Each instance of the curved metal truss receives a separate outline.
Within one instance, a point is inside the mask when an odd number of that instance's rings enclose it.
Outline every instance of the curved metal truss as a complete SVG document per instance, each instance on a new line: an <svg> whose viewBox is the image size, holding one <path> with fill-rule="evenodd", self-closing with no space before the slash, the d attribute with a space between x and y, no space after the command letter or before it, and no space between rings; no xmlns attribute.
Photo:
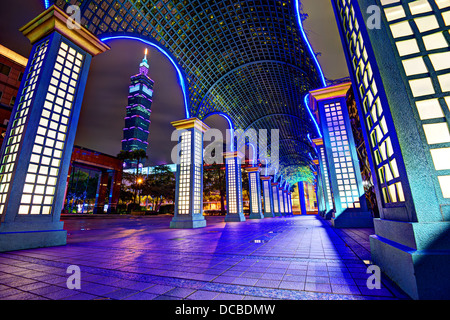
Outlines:
<svg viewBox="0 0 450 320"><path fill-rule="evenodd" d="M49 4L55 4L64 10L73 3L81 8L81 23L97 36L114 35L134 36L150 41L160 47L175 60L186 78L188 111L191 117L202 119L213 112L221 112L230 116L236 129L279 129L283 145L280 149L281 164L304 166L309 160L307 155L310 150L306 134L315 132L310 116L303 106L303 98L308 91L322 86L320 70L299 23L298 0L253 0L233 1L229 0L213 1L193 0L187 1L169 0L49 0Z"/></svg>

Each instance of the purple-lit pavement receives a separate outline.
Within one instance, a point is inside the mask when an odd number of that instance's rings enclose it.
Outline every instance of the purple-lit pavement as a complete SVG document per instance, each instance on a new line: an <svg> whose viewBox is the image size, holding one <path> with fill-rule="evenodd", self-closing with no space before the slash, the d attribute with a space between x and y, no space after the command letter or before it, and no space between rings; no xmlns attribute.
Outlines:
<svg viewBox="0 0 450 320"><path fill-rule="evenodd" d="M370 275L366 272L370 260L369 235L374 233L372 229L334 229L327 222L316 216L300 216L229 223L223 222L224 217L206 217L208 226L200 229L168 229L172 216L140 217L123 216L122 217L64 218L68 237L67 246L0 253L0 299L27 300L49 299L64 300L118 299L135 300L166 299L213 300L285 299L407 299L396 286L383 277L380 289L368 289L366 282ZM66 282L71 275L66 269L72 265L79 266L81 289L69 289Z"/></svg>

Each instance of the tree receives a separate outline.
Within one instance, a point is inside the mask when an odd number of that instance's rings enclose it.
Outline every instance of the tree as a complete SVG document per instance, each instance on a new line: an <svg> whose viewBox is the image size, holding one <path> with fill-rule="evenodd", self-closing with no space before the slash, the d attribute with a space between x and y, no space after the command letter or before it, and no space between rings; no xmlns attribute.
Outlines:
<svg viewBox="0 0 450 320"><path fill-rule="evenodd" d="M126 150L121 150L117 156L118 159L125 162L129 162L136 165L136 172L126 178L124 174L124 180L129 182L129 184L134 193L134 197L133 201L135 205L136 203L138 190L142 188L143 177L141 177L140 169L140 165L143 159L147 159L146 151L142 149L138 149L130 151Z"/></svg>
<svg viewBox="0 0 450 320"><path fill-rule="evenodd" d="M213 198L215 192L219 192L221 207L221 214L224 215L226 214L225 205L226 189L226 185L225 168L224 164L218 164L214 163L214 164L204 166L203 185L203 192L205 198Z"/></svg>
<svg viewBox="0 0 450 320"><path fill-rule="evenodd" d="M158 165L153 168L153 172L146 178L142 185L142 193L144 196L148 196L152 198L153 202L153 207L157 209L154 210L158 212L161 205L164 200L169 201L175 201L175 174L171 170L169 166L165 165Z"/></svg>

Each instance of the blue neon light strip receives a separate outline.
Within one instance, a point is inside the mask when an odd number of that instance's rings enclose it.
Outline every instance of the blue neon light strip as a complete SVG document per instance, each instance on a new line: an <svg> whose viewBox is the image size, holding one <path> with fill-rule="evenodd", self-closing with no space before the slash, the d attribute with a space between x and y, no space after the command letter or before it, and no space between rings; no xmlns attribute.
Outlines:
<svg viewBox="0 0 450 320"><path fill-rule="evenodd" d="M317 132L320 138L322 138L323 137L320 130L315 118L310 109L309 106L308 102L309 98L309 92L304 98L304 102L306 109L307 109L310 116L314 123L317 130Z"/></svg>
<svg viewBox="0 0 450 320"><path fill-rule="evenodd" d="M171 63L175 68L177 72L178 78L179 83L183 93L184 102L186 118L190 118L189 109L188 111L187 92L183 75L178 65L162 48L155 44L151 42L137 37L129 36L110 36L112 37L107 37L99 39L103 42L109 41L110 40L121 39L125 39L136 40L151 46L155 48L166 56Z"/></svg>
<svg viewBox="0 0 450 320"><path fill-rule="evenodd" d="M49 0L44 0L44 3L45 9L48 9L50 6Z"/></svg>
<svg viewBox="0 0 450 320"><path fill-rule="evenodd" d="M297 15L297 18L301 33L304 40L307 46L316 65L317 71L319 72L321 83L322 81L322 87L326 87L326 81L322 70L315 54L311 46L304 30L303 25L301 19L300 4L300 0L297 0L295 3Z"/></svg>

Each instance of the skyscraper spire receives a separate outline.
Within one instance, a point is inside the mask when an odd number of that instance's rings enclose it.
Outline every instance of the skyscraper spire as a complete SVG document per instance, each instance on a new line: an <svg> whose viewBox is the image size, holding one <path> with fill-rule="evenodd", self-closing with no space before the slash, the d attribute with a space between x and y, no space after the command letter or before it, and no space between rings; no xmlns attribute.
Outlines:
<svg viewBox="0 0 450 320"><path fill-rule="evenodd" d="M149 67L147 58L148 50L146 47L145 51L145 55L140 65L140 74L142 74L146 76L148 75Z"/></svg>

